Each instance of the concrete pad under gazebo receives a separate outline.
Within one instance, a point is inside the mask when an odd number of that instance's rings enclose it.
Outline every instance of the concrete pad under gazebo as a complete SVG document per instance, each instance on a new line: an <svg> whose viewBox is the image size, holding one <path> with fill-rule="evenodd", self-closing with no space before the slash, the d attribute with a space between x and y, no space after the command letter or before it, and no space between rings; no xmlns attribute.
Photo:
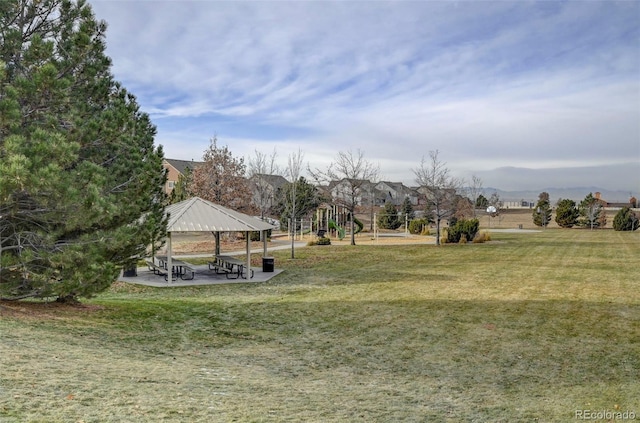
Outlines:
<svg viewBox="0 0 640 423"><path fill-rule="evenodd" d="M246 272L238 282L242 280L247 281L251 278L251 265L250 232L260 231L263 242L263 256L267 256L267 231L276 227L261 220L216 204L198 197L194 197L187 200L167 206L165 212L168 218L167 231L167 268L170 276L173 263L171 240L173 232L212 232L216 239L216 250L214 255L220 255L220 232L244 232L246 241ZM178 282L169 276L169 282Z"/></svg>
<svg viewBox="0 0 640 423"><path fill-rule="evenodd" d="M244 283L260 283L268 281L282 272L282 269L276 269L272 272L265 272L256 269L254 276L250 279L245 279L241 278L235 279L227 279L224 274L218 274L214 271L210 270L207 265L195 265L196 277L190 280L183 280L179 278L170 283L163 278L150 271L145 267L138 268L136 276L122 276L117 279L120 281L135 284L156 287L178 287L193 286L214 285Z"/></svg>

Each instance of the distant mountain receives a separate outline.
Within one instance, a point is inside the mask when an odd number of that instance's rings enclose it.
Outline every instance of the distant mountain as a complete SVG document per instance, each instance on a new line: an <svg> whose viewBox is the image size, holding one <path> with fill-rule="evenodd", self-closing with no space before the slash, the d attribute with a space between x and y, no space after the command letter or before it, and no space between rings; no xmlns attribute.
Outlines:
<svg viewBox="0 0 640 423"><path fill-rule="evenodd" d="M555 204L560 199L570 199L580 203L590 192L595 195L596 191L601 193L601 198L608 202L627 202L631 196L629 191L611 190L595 187L550 188L550 187L537 190L507 191L491 187L483 188L483 195L488 199L494 192L497 193L502 201L519 201L523 200L536 203L541 192L548 192L550 197L551 204Z"/></svg>
<svg viewBox="0 0 640 423"><path fill-rule="evenodd" d="M631 195L640 198L640 160L638 161L613 165L535 169L518 167L503 167L485 171L473 172L483 181L485 186L501 188L509 198L516 197L514 202L522 197L537 199L538 194L543 191L549 192L553 200L559 198L582 199L590 192L601 192L604 200L611 202L618 202L627 201Z"/></svg>

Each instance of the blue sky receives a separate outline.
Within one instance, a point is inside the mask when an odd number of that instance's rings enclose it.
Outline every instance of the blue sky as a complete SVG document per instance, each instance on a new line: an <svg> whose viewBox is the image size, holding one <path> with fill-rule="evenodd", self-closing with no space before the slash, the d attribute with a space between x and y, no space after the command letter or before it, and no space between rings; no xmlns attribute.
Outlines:
<svg viewBox="0 0 640 423"><path fill-rule="evenodd" d="M421 157L436 149L451 170L460 177L481 176L485 185L506 189L533 189L547 187L591 186L640 192L640 2L412 1L163 1L91 0L97 18L107 20L107 54L113 59L113 73L135 96L158 128L157 143L163 145L166 157L199 161L213 134L237 156L252 157L257 150L268 155L275 149L283 166L289 154L300 149L312 168L328 166L339 151L362 149L367 159L380 166L383 179L414 184L413 170L419 166Z"/></svg>

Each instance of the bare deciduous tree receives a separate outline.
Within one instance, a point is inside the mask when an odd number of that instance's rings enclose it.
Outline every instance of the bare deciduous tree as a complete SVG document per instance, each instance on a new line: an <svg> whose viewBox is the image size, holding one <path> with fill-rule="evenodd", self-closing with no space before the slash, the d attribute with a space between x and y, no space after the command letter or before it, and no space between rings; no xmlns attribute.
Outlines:
<svg viewBox="0 0 640 423"><path fill-rule="evenodd" d="M291 258L295 259L295 230L296 226L295 219L296 216L297 182L300 177L304 155L299 148L298 151L289 155L288 158L286 173L289 178L292 185L290 190L291 218L291 223L289 226L289 230L292 234L291 239Z"/></svg>
<svg viewBox="0 0 640 423"><path fill-rule="evenodd" d="M279 169L276 163L277 153L275 149L269 156L255 149L255 156L249 159L248 164L247 175L254 192L253 199L260 212L260 217L263 218L268 212L274 200L274 193L267 177L279 174Z"/></svg>
<svg viewBox="0 0 640 423"><path fill-rule="evenodd" d="M429 206L432 208L432 212L436 223L436 244L440 245L441 222L454 214L455 210L455 203L458 197L457 193L461 188L461 180L450 175L450 171L447 167L445 162L441 161L439 157L439 150L429 151L429 161L423 156L419 168L413 170L419 189L425 196Z"/></svg>
<svg viewBox="0 0 640 423"><path fill-rule="evenodd" d="M323 181L327 182L336 181L338 182L332 193L333 201L337 204L341 205L346 208L349 214L351 237L351 245L355 245L355 209L360 203L363 195L371 184L378 178L379 172L379 166L373 164L364 158L364 153L359 149L354 153L353 151L339 152L334 162L330 165L326 171L317 170L308 170L318 182Z"/></svg>
<svg viewBox="0 0 640 423"><path fill-rule="evenodd" d="M472 175L471 180L468 185L467 190L468 197L471 201L473 209L473 217L476 217L476 213L477 201L479 197L482 193L483 187L483 182L481 178L476 175Z"/></svg>

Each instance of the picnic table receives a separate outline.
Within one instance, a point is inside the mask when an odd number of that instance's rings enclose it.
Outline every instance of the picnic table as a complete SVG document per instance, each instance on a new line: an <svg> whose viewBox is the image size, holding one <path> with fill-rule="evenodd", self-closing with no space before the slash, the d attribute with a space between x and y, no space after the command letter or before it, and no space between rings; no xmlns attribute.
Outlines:
<svg viewBox="0 0 640 423"><path fill-rule="evenodd" d="M208 264L210 270L214 270L218 274L225 274L228 279L247 278L244 274L245 272L246 262L231 256L223 255L217 255L213 261L209 261ZM249 269L249 278L253 278L254 274L252 269Z"/></svg>
<svg viewBox="0 0 640 423"><path fill-rule="evenodd" d="M194 265L181 260L172 258L172 270L171 268L172 277L179 277L184 280L190 280L194 279L195 275ZM149 269L154 271L154 273L164 275L166 280L168 280L168 263L167 256L156 256L159 266L155 266L154 270L150 264ZM163 268L166 272L162 272Z"/></svg>

